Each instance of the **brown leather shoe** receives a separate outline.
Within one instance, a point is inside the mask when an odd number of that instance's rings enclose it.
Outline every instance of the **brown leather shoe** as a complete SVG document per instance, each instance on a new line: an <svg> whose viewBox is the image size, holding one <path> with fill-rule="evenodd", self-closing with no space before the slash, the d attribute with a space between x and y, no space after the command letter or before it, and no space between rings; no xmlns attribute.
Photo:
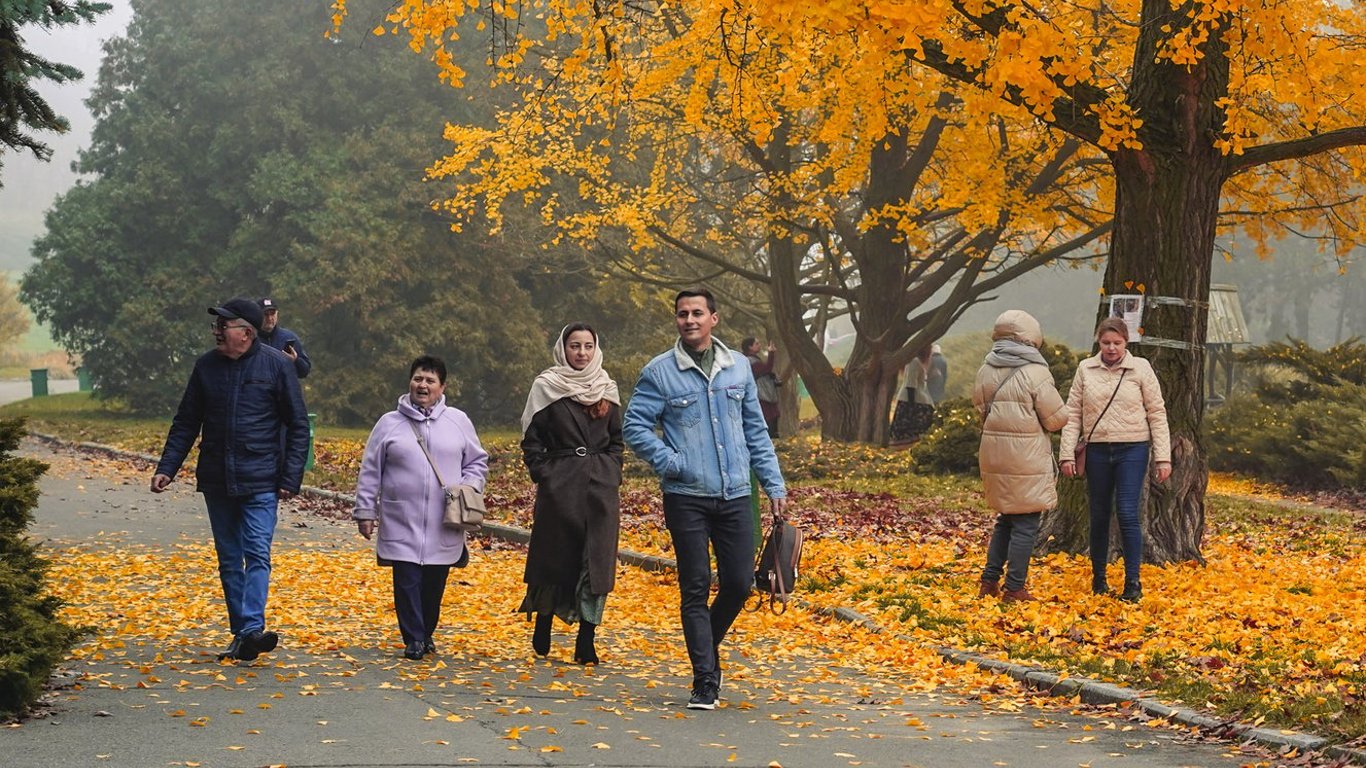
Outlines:
<svg viewBox="0 0 1366 768"><path fill-rule="evenodd" d="M982 579L980 582L978 598L989 597L1000 597L1000 587L998 582L990 582Z"/></svg>
<svg viewBox="0 0 1366 768"><path fill-rule="evenodd" d="M1002 601L1007 603L1020 602L1031 602L1039 600L1029 592L1026 586L1018 590L1007 590L1002 593Z"/></svg>

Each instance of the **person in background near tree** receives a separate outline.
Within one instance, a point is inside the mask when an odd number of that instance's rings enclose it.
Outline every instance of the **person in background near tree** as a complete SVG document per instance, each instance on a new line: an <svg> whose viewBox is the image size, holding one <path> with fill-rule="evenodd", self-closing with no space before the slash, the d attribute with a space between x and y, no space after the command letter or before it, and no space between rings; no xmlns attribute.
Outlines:
<svg viewBox="0 0 1366 768"><path fill-rule="evenodd" d="M278 304L269 297L260 299L260 306L263 312L263 320L260 337L262 342L283 352L294 363L299 380L305 378L311 370L311 362L298 335L291 330L278 325Z"/></svg>
<svg viewBox="0 0 1366 768"><path fill-rule="evenodd" d="M944 401L948 372L948 367L946 359L942 352L940 344L936 343L931 346L932 353L927 380L927 388L934 405L938 405Z"/></svg>
<svg viewBox="0 0 1366 768"><path fill-rule="evenodd" d="M761 346L755 337L747 337L742 341L741 348L748 360L755 380L760 407L771 439L778 439L778 424L780 416L779 389L780 383L776 374L776 345L770 342L767 349L767 362L760 359Z"/></svg>
<svg viewBox="0 0 1366 768"><path fill-rule="evenodd" d="M1100 352L1080 363L1068 396L1068 421L1061 436L1060 463L1064 476L1076 476L1075 448L1081 438L1086 437L1085 470L1090 510L1090 554L1092 566L1092 592L1109 595L1107 571L1111 509L1119 521L1126 584L1119 599L1137 603L1141 598L1140 567L1143 551L1139 503L1151 457L1157 482L1166 482L1172 471L1169 427L1159 382L1148 360L1127 353L1128 327L1122 318L1110 317L1101 321L1095 333Z"/></svg>
<svg viewBox="0 0 1366 768"><path fill-rule="evenodd" d="M532 644L537 656L549 654L553 617L558 616L567 624L579 623L573 660L581 664L598 664L594 631L601 624L607 595L614 589L620 519L619 488L622 481L623 444L618 386L602 368L602 353L595 330L583 323L567 325L557 337L553 353L555 365L542 371L533 383L521 418L523 459L536 489L532 529L524 575L527 591L518 612L536 616Z"/></svg>
<svg viewBox="0 0 1366 768"><path fill-rule="evenodd" d="M983 421L979 463L986 501L998 514L987 552L987 561L980 578L979 597L1000 595L1005 603L1036 600L1027 588L1028 569L1043 512L1055 508L1058 500L1051 442L1046 432L1060 430L1067 422L1066 406L1056 389L1046 361L1039 352L1043 337L1038 320L1022 310L1007 310L996 319L992 335L993 345L977 375L971 397ZM1005 592L1001 593L1000 582L1005 567Z"/></svg>
<svg viewBox="0 0 1366 768"><path fill-rule="evenodd" d="M197 490L203 494L213 534L220 575L233 639L217 658L250 661L276 648L279 638L276 632L266 630L265 615L271 569L271 552L279 498L292 496L301 489L309 437L307 411L293 366L282 353L261 343L256 336L263 322L259 304L247 298L235 298L207 311L217 319L212 325L216 348L197 359L174 418L149 489L156 494L166 491L193 446L196 437L200 437L196 476Z"/></svg>
<svg viewBox="0 0 1366 768"><path fill-rule="evenodd" d="M625 441L661 478L664 513L676 556L683 630L694 676L688 709L715 709L721 681L719 645L750 594L754 575L754 522L750 508L751 467L770 499L775 517L782 518L786 509L786 491L773 445L765 427L750 366L711 335L719 320L713 295L705 289L679 291L675 298L675 324L680 337L674 348L652 359L642 370L622 423ZM710 546L716 554L717 594L710 607L707 602L712 580Z"/></svg>
<svg viewBox="0 0 1366 768"><path fill-rule="evenodd" d="M889 432L890 444L905 444L913 441L929 428L934 414L934 405L929 393L928 382L932 356L931 347L927 346L904 368L903 383L898 395Z"/></svg>
<svg viewBox="0 0 1366 768"><path fill-rule="evenodd" d="M357 481L353 514L359 534L368 540L378 532L375 550L381 564L391 566L395 609L407 659L418 660L437 651L434 639L450 567L465 567L469 558L466 531L445 526L446 488L454 492L459 484L483 491L488 471L488 455L481 445L473 424L464 412L447 405L444 392L448 369L440 357L420 356L410 364L409 391L399 397L396 409L380 417L367 440Z"/></svg>

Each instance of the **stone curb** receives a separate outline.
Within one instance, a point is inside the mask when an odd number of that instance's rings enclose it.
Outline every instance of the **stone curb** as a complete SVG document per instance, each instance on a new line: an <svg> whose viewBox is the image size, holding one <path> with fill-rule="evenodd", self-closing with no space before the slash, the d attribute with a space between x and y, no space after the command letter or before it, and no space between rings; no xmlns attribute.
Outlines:
<svg viewBox="0 0 1366 768"><path fill-rule="evenodd" d="M1059 697L1079 697L1083 703L1092 705L1129 704L1150 716L1276 749L1296 749L1302 752L1320 750L1331 757L1344 759L1366 766L1366 750L1331 745L1328 739L1317 735L1258 727L1212 716L1195 710L1178 708L1143 696L1133 689L1087 678L1062 676L1043 668L1009 662L954 648L941 647L934 650L945 660L960 665L970 664L1008 676L1026 687ZM875 634L883 634L886 630L869 617L850 608L819 606L795 595L791 600L808 611L862 627ZM135 458L155 464L159 458L97 443L68 441L55 436L30 431L29 435L42 442L120 458ZM618 550L618 561L651 572L675 570L675 560L628 550ZM496 523L484 523L481 534L518 544L530 542L530 531L520 527ZM300 494L346 503L354 503L353 495L311 486L303 486ZM897 638L910 643L919 641L897 633Z"/></svg>

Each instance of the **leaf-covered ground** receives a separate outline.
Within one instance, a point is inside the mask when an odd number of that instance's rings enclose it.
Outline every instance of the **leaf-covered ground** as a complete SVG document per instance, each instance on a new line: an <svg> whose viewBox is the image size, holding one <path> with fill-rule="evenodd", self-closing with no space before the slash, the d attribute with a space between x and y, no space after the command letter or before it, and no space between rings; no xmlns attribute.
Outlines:
<svg viewBox="0 0 1366 768"><path fill-rule="evenodd" d="M1137 607L1089 595L1089 565L1084 557L1050 556L1031 567L1031 589L1044 599L1038 604L1009 606L976 599L976 582L992 517L983 507L974 478L914 477L908 453L794 440L781 447L795 511L810 536L799 589L816 605L853 607L916 643L889 650L885 640L861 644L862 652L885 653L879 664L937 664L926 649L946 644L1150 690L1167 700L1208 708L1231 717L1317 732L1358 743L1366 734L1362 694L1366 679L1366 565L1363 548L1366 519L1356 512L1331 512L1281 497L1274 488L1235 478L1212 477L1204 566L1144 567L1145 600ZM630 460L623 490L623 548L670 556L657 488L642 466ZM534 489L525 478L513 440L489 441L494 460L488 496L498 521L528 525ZM320 441L311 482L349 492L364 442L351 437ZM304 501L316 514L345 518L350 511L328 501ZM1123 580L1117 563L1110 580Z"/></svg>

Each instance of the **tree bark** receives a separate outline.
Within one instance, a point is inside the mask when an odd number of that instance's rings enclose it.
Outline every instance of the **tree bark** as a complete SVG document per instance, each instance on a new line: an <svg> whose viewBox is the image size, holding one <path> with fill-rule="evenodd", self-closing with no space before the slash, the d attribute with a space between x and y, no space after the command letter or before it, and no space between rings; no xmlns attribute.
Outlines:
<svg viewBox="0 0 1366 768"><path fill-rule="evenodd" d="M1122 149L1111 154L1116 181L1115 226L1103 286L1106 294L1144 293L1143 340L1129 350L1150 360L1161 384L1172 440L1172 477L1164 485L1148 480L1141 502L1145 562L1203 561L1201 547L1205 526L1204 497L1208 478L1206 454L1200 435L1203 412L1204 343L1206 336L1211 265L1222 186L1227 177L1224 159L1213 143L1223 121L1216 103L1228 90L1228 54L1219 36L1206 46L1201 64L1189 69L1155 61L1161 23L1178 21L1166 0L1144 0L1145 32L1140 35L1129 99L1145 122L1140 132L1143 149ZM1045 548L1081 551L1075 536L1066 535L1089 517L1083 494L1069 493L1043 525Z"/></svg>

